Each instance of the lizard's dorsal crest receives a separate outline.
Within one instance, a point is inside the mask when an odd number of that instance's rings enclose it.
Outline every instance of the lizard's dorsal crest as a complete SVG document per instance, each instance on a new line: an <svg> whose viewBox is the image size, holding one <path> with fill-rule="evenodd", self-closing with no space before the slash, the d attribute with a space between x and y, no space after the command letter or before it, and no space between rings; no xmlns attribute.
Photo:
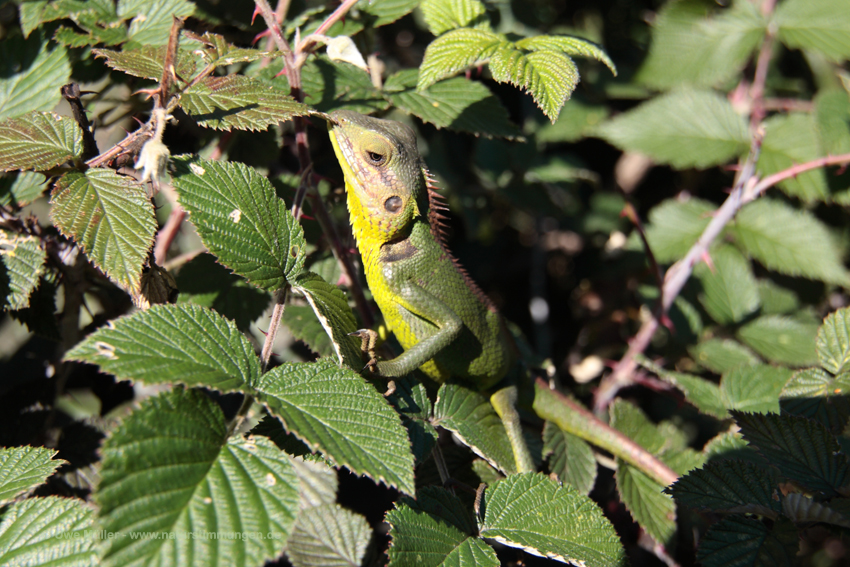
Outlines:
<svg viewBox="0 0 850 567"><path fill-rule="evenodd" d="M447 219L445 212L449 210L445 197L440 193L435 179L423 165L423 173L426 184L428 200L428 221L433 238L437 241L443 251L450 259L462 277L467 286L487 307L491 312L496 312L497 308L492 301L478 286L455 256L449 250L446 243Z"/></svg>

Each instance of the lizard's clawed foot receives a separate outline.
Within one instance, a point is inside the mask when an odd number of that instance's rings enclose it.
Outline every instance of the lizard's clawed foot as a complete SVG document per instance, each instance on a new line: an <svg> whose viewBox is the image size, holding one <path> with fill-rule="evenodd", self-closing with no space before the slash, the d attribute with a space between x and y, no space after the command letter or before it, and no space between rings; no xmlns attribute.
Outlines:
<svg viewBox="0 0 850 567"><path fill-rule="evenodd" d="M369 369L371 372L375 372L377 368L377 356L375 351L379 334L375 331L370 329L360 329L350 333L347 335L361 338L361 351L369 359L363 370Z"/></svg>

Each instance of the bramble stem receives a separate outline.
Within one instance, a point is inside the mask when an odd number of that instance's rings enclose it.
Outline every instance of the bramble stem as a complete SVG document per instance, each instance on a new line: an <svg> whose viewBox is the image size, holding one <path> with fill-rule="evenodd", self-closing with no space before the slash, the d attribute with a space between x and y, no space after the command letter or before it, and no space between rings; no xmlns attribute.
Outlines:
<svg viewBox="0 0 850 567"><path fill-rule="evenodd" d="M663 486L668 486L678 479L679 475L647 450L619 431L602 421L576 401L550 388L545 380L538 378L535 383L535 396L533 407L537 415L556 424L559 428L607 451L636 467Z"/></svg>

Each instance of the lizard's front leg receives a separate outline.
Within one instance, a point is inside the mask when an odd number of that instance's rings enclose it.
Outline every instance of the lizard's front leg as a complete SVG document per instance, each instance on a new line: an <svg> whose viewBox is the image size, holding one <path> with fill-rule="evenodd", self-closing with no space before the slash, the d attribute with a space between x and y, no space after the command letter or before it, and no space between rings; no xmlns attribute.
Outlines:
<svg viewBox="0 0 850 567"><path fill-rule="evenodd" d="M416 343L392 360L377 362L377 369L380 376L399 377L407 375L433 358L457 338L463 327L463 323L459 315L440 299L413 282L407 281L399 286L398 295L401 306L431 323L437 328L430 336L423 337Z"/></svg>

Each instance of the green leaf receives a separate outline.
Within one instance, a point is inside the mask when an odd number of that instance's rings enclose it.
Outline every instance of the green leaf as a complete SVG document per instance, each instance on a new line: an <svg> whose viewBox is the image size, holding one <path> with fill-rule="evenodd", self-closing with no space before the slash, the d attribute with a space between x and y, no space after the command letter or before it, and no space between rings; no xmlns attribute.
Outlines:
<svg viewBox="0 0 850 567"><path fill-rule="evenodd" d="M419 4L420 0L361 0L357 5L358 9L374 18L370 22L373 27L378 27L386 25L396 21L410 12Z"/></svg>
<svg viewBox="0 0 850 567"><path fill-rule="evenodd" d="M765 176L787 169L797 164L813 160L822 156L814 117L808 113L777 114L764 122L765 134L758 163L759 172ZM817 168L781 182L777 185L788 195L799 198L807 203L829 200L829 191L824 168Z"/></svg>
<svg viewBox="0 0 850 567"><path fill-rule="evenodd" d="M232 323L210 309L190 304L177 305L156 305L142 311L115 320L91 334L66 354L66 359L92 363L121 380L141 381L147 384L168 383L180 383L192 386L204 386L221 391L240 391L248 393L260 374L259 360L250 341Z"/></svg>
<svg viewBox="0 0 850 567"><path fill-rule="evenodd" d="M560 485L540 473L524 473L510 476L485 491L486 510L484 520L480 528L481 537L494 539L508 546L522 548L534 554L572 563L580 562L588 567L626 565L626 558L621 544L613 527L596 504L570 485Z"/></svg>
<svg viewBox="0 0 850 567"><path fill-rule="evenodd" d="M6 174L0 178L0 205L18 208L22 207L34 201L39 198L46 188L47 178L42 173L28 172L20 172L17 174Z"/></svg>
<svg viewBox="0 0 850 567"><path fill-rule="evenodd" d="M424 487L416 500L405 498L392 510L387 513L385 520L390 526L391 545L388 551L389 567L402 567L413 564L424 567L455 566L498 567L500 563L493 549L474 535L475 531L473 521L468 512L459 499L444 489L435 487Z"/></svg>
<svg viewBox="0 0 850 567"><path fill-rule="evenodd" d="M257 49L245 48L236 47L228 43L222 35L206 32L202 35L192 36L203 44L203 49L201 54L205 62L217 66L227 66L239 63L247 63L271 56L271 54Z"/></svg>
<svg viewBox="0 0 850 567"><path fill-rule="evenodd" d="M791 525L786 526L782 523L775 523L772 530L758 519L736 515L726 518L711 526L704 536L697 552L696 560L705 567L758 567L762 566L781 567L790 567L796 563L794 559L797 554L798 544L797 530Z"/></svg>
<svg viewBox="0 0 850 567"><path fill-rule="evenodd" d="M313 352L321 356L336 356L337 352L329 336L310 305L287 304L282 321L296 339L300 340Z"/></svg>
<svg viewBox="0 0 850 567"><path fill-rule="evenodd" d="M19 10L19 20L24 38L28 38L33 31L38 28L42 21L41 16L48 4L48 0L34 0L29 2L23 2L18 6Z"/></svg>
<svg viewBox="0 0 850 567"><path fill-rule="evenodd" d="M850 98L846 90L838 89L827 90L823 89L815 96L815 116L817 133L819 137L821 151L827 155L838 155L850 152Z"/></svg>
<svg viewBox="0 0 850 567"><path fill-rule="evenodd" d="M91 535L93 510L79 499L52 497L32 498L13 504L4 514L0 523L0 564L11 567L23 567L37 565L47 565L59 567L77 567L99 565L98 556L94 549L95 538Z"/></svg>
<svg viewBox="0 0 850 567"><path fill-rule="evenodd" d="M306 454L302 456L290 457L291 462L299 479L300 504L299 508L303 511L309 508L323 506L335 503L337 498L338 482L337 471L319 456ZM279 421L270 415L266 415L263 420L267 423L273 423L280 431L284 431ZM289 453L286 447L281 447L285 451Z"/></svg>
<svg viewBox="0 0 850 567"><path fill-rule="evenodd" d="M215 129L228 131L235 129L256 131L265 129L280 122L289 120L293 117L307 115L311 112L305 104L296 101L285 92L276 87L242 75L227 75L206 78L185 92L180 101L181 107L197 121L199 125Z"/></svg>
<svg viewBox="0 0 850 567"><path fill-rule="evenodd" d="M362 565L372 533L370 526L364 517L349 511L334 503L308 508L300 513L286 547L287 557L294 567L347 567Z"/></svg>
<svg viewBox="0 0 850 567"><path fill-rule="evenodd" d="M731 339L715 339L704 340L689 349L691 355L697 363L717 374L722 374L739 366L753 365L760 362L759 358L748 348Z"/></svg>
<svg viewBox="0 0 850 567"><path fill-rule="evenodd" d="M782 475L810 489L823 492L829 496L837 496L837 490L847 483L849 469L848 460L834 436L822 425L804 417L789 415L763 414L749 414L732 410L732 414L738 424L745 439L761 453L772 465L777 467Z"/></svg>
<svg viewBox="0 0 850 567"><path fill-rule="evenodd" d="M44 170L61 165L71 159L80 157L82 150L82 131L74 120L49 112L33 112L26 115L6 120L0 123L0 170L6 171L17 170Z"/></svg>
<svg viewBox="0 0 850 567"><path fill-rule="evenodd" d="M850 57L850 13L848 13L846 3L842 0L820 0L816 3L805 0L786 0L777 7L774 17L774 24L778 26L778 38L791 48L810 49L819 51L835 62L839 63Z"/></svg>
<svg viewBox="0 0 850 567"><path fill-rule="evenodd" d="M721 324L739 323L760 307L760 299L756 281L750 263L734 248L730 246L715 247L711 252L712 266L702 262L695 268L694 273L702 285L703 291L699 298L704 308L715 321Z"/></svg>
<svg viewBox="0 0 850 567"><path fill-rule="evenodd" d="M616 478L617 487L623 502L636 522L642 527L661 545L667 545L676 528L676 514L675 505L671 497L662 492L664 486L651 478L647 474L618 458ZM617 399L610 409L611 426L619 430L653 454L665 460L667 456L686 452L684 437L668 424L654 425L635 405Z"/></svg>
<svg viewBox="0 0 850 567"><path fill-rule="evenodd" d="M442 427L451 431L466 445L495 468L508 475L516 473L516 464L508 437L503 424L489 400L482 394L457 384L443 384L438 392L434 410L433 425Z"/></svg>
<svg viewBox="0 0 850 567"><path fill-rule="evenodd" d="M331 359L323 359L315 363L286 363L262 375L257 384L257 398L267 406L271 412L283 422L286 429L305 442L313 450L317 450L338 466L344 466L358 474L364 474L408 494L414 494L413 459L407 434L397 415L382 396L356 373L346 368L340 368Z"/></svg>
<svg viewBox="0 0 850 567"><path fill-rule="evenodd" d="M386 109L391 105L374 86L367 73L351 64L343 62L334 62L325 55L310 57L302 69L302 87L305 94L305 100L313 108L322 112L344 109L367 114ZM275 85L289 93L290 86L286 75L276 76L283 68L282 61L278 60L258 71L257 78L267 84Z"/></svg>
<svg viewBox="0 0 850 567"><path fill-rule="evenodd" d="M37 286L43 272L47 254L41 246L41 240L34 236L15 234L0 230L0 309L20 310L28 307L30 295Z"/></svg>
<svg viewBox="0 0 850 567"><path fill-rule="evenodd" d="M850 522L842 513L831 508L827 505L819 502L806 495L798 493L789 493L783 500L783 512L792 522L799 523L824 523L836 525L846 528L850 528Z"/></svg>
<svg viewBox="0 0 850 567"><path fill-rule="evenodd" d="M721 381L720 389L726 408L759 413L779 412L778 396L793 373L792 369L758 364L737 366L724 375Z"/></svg>
<svg viewBox="0 0 850 567"><path fill-rule="evenodd" d="M669 545L676 530L676 504L670 496L662 492L663 487L643 472L618 458L617 463L616 482L618 491L624 504L636 522L658 543L665 546Z"/></svg>
<svg viewBox="0 0 850 567"><path fill-rule="evenodd" d="M130 49L144 45L158 46L167 44L173 17L187 17L193 15L196 6L187 0L119 0L117 8L118 15L123 19L132 18L128 32L129 40L124 46Z"/></svg>
<svg viewBox="0 0 850 567"><path fill-rule="evenodd" d="M445 32L458 28L464 28L469 27L490 30L489 20L486 15L486 8L480 0L423 0L420 5L425 21L432 34L438 36Z"/></svg>
<svg viewBox="0 0 850 567"><path fill-rule="evenodd" d="M235 556L243 566L259 566L280 554L293 526L298 506L298 481L286 455L265 437L228 437L224 416L216 403L200 391L178 388L142 402L106 439L101 449L102 458L101 481L93 496L99 505L99 524L102 529L113 532L158 532L164 536L149 538L121 537L107 540L103 558L105 566L131 563L189 565L202 558L205 565L232 565ZM239 532L251 533L252 537L232 537ZM212 531L213 537L198 537Z"/></svg>
<svg viewBox="0 0 850 567"><path fill-rule="evenodd" d="M437 127L479 135L513 138L520 136L520 130L510 122L507 111L498 99L481 83L464 78L453 78L435 83L425 90L416 90L419 72L415 69L407 69L399 72L388 78L384 86L384 92L394 105Z"/></svg>
<svg viewBox="0 0 850 567"><path fill-rule="evenodd" d="M722 419L727 417L726 408L719 387L709 380L692 375L673 371L669 371L651 361L644 356L635 358L640 365L656 374L661 380L678 388L685 396L687 400L703 413Z"/></svg>
<svg viewBox="0 0 850 567"><path fill-rule="evenodd" d="M61 459L52 459L57 454L56 450L40 447L20 447L0 448L0 505L4 505L18 496L31 490L44 482L60 466L66 462Z"/></svg>
<svg viewBox="0 0 850 567"><path fill-rule="evenodd" d="M780 395L779 404L782 412L805 417L815 420L838 434L843 431L850 416L850 399L846 396L850 390L850 375L844 374L834 377L817 368L810 368L798 372L787 382Z"/></svg>
<svg viewBox="0 0 850 567"><path fill-rule="evenodd" d="M805 366L817 363L817 354L815 348L817 325L783 316L767 315L755 320L741 328L738 332L738 338L744 343L762 356L771 361L792 366Z"/></svg>
<svg viewBox="0 0 850 567"><path fill-rule="evenodd" d="M510 48L510 43L500 36L488 30L469 28L463 28L450 31L431 42L426 49L423 61L420 67L419 82L416 88L423 90L440 80L452 76L458 72L484 63L500 48Z"/></svg>
<svg viewBox="0 0 850 567"><path fill-rule="evenodd" d="M721 460L708 462L703 468L692 471L664 490L672 495L678 504L713 512L758 514L770 516L775 519L782 511L782 497L778 487L778 481L774 474L750 462L734 460Z"/></svg>
<svg viewBox="0 0 850 567"><path fill-rule="evenodd" d="M103 28L96 26L92 26L87 33L79 33L65 26L60 26L54 34L54 40L67 47L85 47L99 44L114 45L121 43L127 40L127 30L122 26L111 28Z"/></svg>
<svg viewBox="0 0 850 567"><path fill-rule="evenodd" d="M812 214L807 211L796 209L780 201L762 198L743 207L730 227L736 242L746 254L762 263L765 267L785 274L805 277L846 286L850 279L826 226Z"/></svg>
<svg viewBox="0 0 850 567"><path fill-rule="evenodd" d="M69 82L71 69L67 52L64 47L58 46L50 49L47 42L37 33L26 40L19 37L6 37L0 44L0 120L21 115L35 111L51 111L61 99L60 87Z"/></svg>
<svg viewBox="0 0 850 567"><path fill-rule="evenodd" d="M667 164L680 169L692 167L703 169L725 163L745 150L749 144L749 135L744 117L736 113L729 101L713 91L703 90L679 89L655 98L601 125L598 131L603 138L621 149L643 153L660 163Z"/></svg>
<svg viewBox="0 0 850 567"><path fill-rule="evenodd" d="M765 279L758 282L759 292L762 306L761 309L762 314L789 314L799 310L800 303L796 293L769 280Z"/></svg>
<svg viewBox="0 0 850 567"><path fill-rule="evenodd" d="M530 93L537 105L553 123L557 120L559 112L578 84L579 74L574 62L566 55L558 51L544 50L525 53L510 46L501 46L491 56L489 67L495 81L512 84Z"/></svg>
<svg viewBox="0 0 850 567"><path fill-rule="evenodd" d="M597 465L592 449L584 440L560 429L556 424L547 421L544 426L543 433L543 456L549 458L549 469L559 476L560 481L573 485L581 494L588 495L595 483L597 474Z"/></svg>
<svg viewBox="0 0 850 567"><path fill-rule="evenodd" d="M683 202L675 199L669 199L651 209L649 215L649 224L646 229L646 235L650 246L657 261L661 263L670 263L682 258L698 239L711 219L710 215L717 207L711 203L700 199L692 198Z"/></svg>
<svg viewBox="0 0 850 567"><path fill-rule="evenodd" d="M233 321L239 330L246 331L252 323L260 317L270 304L271 296L266 292L258 289L217 262L213 256L205 253L199 255L181 267L174 277L180 292L177 303L191 303L211 308L224 317ZM287 314L291 307L287 307Z"/></svg>
<svg viewBox="0 0 850 567"><path fill-rule="evenodd" d="M173 181L182 206L190 213L190 217L207 249L216 256L221 263L261 289L274 292L300 273L304 264L305 244L303 231L282 200L277 197L268 180L253 169L240 163L207 161L194 158L174 159L177 166Z"/></svg>
<svg viewBox="0 0 850 567"><path fill-rule="evenodd" d="M714 16L707 16L705 3L695 2L673 2L665 4L653 23L652 41L648 56L637 74L637 80L657 89L664 89L686 84L697 86L719 86L736 75L746 64L755 48L762 43L767 25L757 6L745 0L737 0L727 9Z"/></svg>
<svg viewBox="0 0 850 567"><path fill-rule="evenodd" d="M83 173L70 171L58 180L53 190L51 215L56 226L64 235L75 240L82 248L89 259L119 285L133 293L138 293L142 268L153 244L156 223L151 202L142 186L130 178L121 176L109 169L92 168Z"/></svg>
<svg viewBox="0 0 850 567"><path fill-rule="evenodd" d="M616 67L608 55L601 47L590 41L579 37L558 35L537 35L516 41L516 48L525 50L540 51L547 50L561 52L569 56L580 56L595 59L605 64L616 77L617 73Z"/></svg>
<svg viewBox="0 0 850 567"><path fill-rule="evenodd" d="M163 75L163 64L166 54L166 46L157 47L149 45L145 45L135 49L124 49L117 51L106 49L93 49L92 52L96 58L104 58L106 65L113 69L138 77L159 81ZM194 58L178 50L176 65L177 73L183 77L190 77L195 74L196 67Z"/></svg>
<svg viewBox="0 0 850 567"><path fill-rule="evenodd" d="M359 370L363 368L361 357L361 340L348 335L357 330L356 319L345 295L336 285L325 282L320 276L311 272L304 272L292 281L293 290L303 295L308 302L318 320L329 338L338 362L345 365L354 370Z"/></svg>
<svg viewBox="0 0 850 567"><path fill-rule="evenodd" d="M822 326L818 329L816 348L821 367L836 375L850 370L850 308L843 308L832 313L824 319Z"/></svg>

